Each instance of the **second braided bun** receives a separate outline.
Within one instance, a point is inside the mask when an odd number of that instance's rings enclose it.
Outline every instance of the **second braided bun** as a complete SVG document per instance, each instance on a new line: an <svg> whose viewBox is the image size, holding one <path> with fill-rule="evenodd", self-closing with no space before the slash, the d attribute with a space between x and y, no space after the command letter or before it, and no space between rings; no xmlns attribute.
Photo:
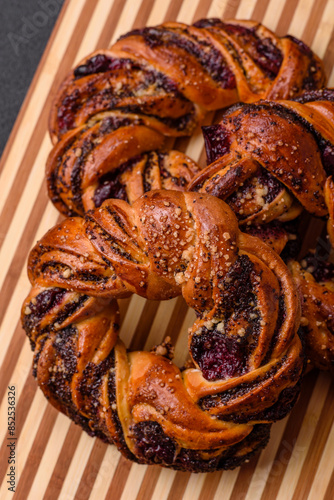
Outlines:
<svg viewBox="0 0 334 500"><path fill-rule="evenodd" d="M306 45L292 37L278 37L260 23L235 20L223 22L217 19L204 19L191 26L180 23L169 23L133 31L123 36L108 50L100 50L87 57L68 75L55 98L50 117L50 134L55 147L48 160L47 171L48 186L50 197L60 211L66 215L82 214L88 209L97 207L108 197L119 197L132 202L134 194L139 195L148 190L165 187L163 180L168 178L168 188L184 189L197 170L197 166L184 156L168 161L169 169L157 162L152 182L147 182L146 170L152 171L150 158L158 153L164 145L165 138L191 135L207 111L217 110L239 101L253 102L259 99L292 98L305 90L322 88L326 81L321 61ZM126 188L125 174L131 177L131 189ZM138 161L145 165L141 170L136 168Z"/></svg>

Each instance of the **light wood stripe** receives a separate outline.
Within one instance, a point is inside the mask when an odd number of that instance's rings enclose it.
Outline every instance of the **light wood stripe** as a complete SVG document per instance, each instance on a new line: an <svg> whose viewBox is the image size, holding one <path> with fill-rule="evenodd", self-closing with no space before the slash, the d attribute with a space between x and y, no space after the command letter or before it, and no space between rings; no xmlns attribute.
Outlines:
<svg viewBox="0 0 334 500"><path fill-rule="evenodd" d="M47 407L47 403L41 391L36 391L33 402L30 409L29 413L24 423L20 437L20 460L18 464L18 476L21 475L30 449L32 445L37 432L44 413ZM8 492L8 498L10 498L11 492ZM2 484L0 489L4 489ZM6 481L6 477L5 477L3 481ZM7 468L6 474L8 471L8 466Z"/></svg>
<svg viewBox="0 0 334 500"><path fill-rule="evenodd" d="M299 2L294 12L292 20L290 24L289 31L293 32L295 37L301 38L304 30L305 25L309 16L309 12L310 12L314 3L314 0L304 0L303 2Z"/></svg>
<svg viewBox="0 0 334 500"><path fill-rule="evenodd" d="M99 469L97 477L95 481L94 486L89 497L89 500L99 500L105 498L109 487L109 481L115 470L119 459L119 453L115 446L108 446L106 452L102 465Z"/></svg>
<svg viewBox="0 0 334 500"><path fill-rule="evenodd" d="M59 496L61 500L69 500L76 497L75 496L76 491L79 486L86 463L93 446L94 446L94 439L87 440L85 435L82 433L74 454L71 461L71 464L67 472L66 477L63 483L61 491Z"/></svg>
<svg viewBox="0 0 334 500"><path fill-rule="evenodd" d="M39 465L38 475L36 475L28 496L27 495L27 500L35 500L38 498L42 498L49 482L58 457L61 451L65 438L70 426L70 420L60 413L57 417L55 424L52 430L42 459Z"/></svg>
<svg viewBox="0 0 334 500"><path fill-rule="evenodd" d="M130 498L136 498L138 493L147 468L145 465L133 464L129 473L127 482L124 488L122 493L121 500L126 500Z"/></svg>
<svg viewBox="0 0 334 500"><path fill-rule="evenodd" d="M269 446L247 465L234 471L195 475L131 464L121 457L115 448L91 439L48 405L30 376L32 357L29 345L18 325L18 311L29 287L25 267L28 249L58 218L58 214L46 198L43 183L44 162L50 147L46 126L49 109L49 93L54 91L68 69L98 46L105 47L119 36L134 27L156 24L173 19L186 23L204 17L223 17L256 18L282 35L288 32L307 41L325 61L330 78L329 83L333 86L334 38L333 29L334 3L330 0L289 0L278 2L271 0L196 0L144 1L100 0L92 2L73 0L66 3L59 22L42 61L0 164L0 253L2 265L0 272L0 309L1 327L0 374L0 394L6 396L7 382L17 386L19 421L19 484L15 498L76 499L174 499L257 499L270 500L276 498L310 499L331 498L334 485L333 467L334 429L332 422L333 402L331 379L327 374L318 375L315 383L308 374L300 400L289 418L274 425ZM177 352L175 361L181 367L187 356L187 330L194 320L194 312L188 311L180 297L165 304L147 303L139 297L133 297L121 306L123 313L121 336L131 348L150 348L169 334L174 340ZM1 498L12 498L5 485L6 459L6 397L0 402L0 469L2 473ZM202 138L199 133L190 139L176 141L177 145L195 159L205 160ZM88 7L91 11L83 30L83 21ZM20 200L12 206L17 195ZM214 116L207 116L208 124Z"/></svg>
<svg viewBox="0 0 334 500"><path fill-rule="evenodd" d="M325 498L326 490L332 474L334 466L333 461L334 437L334 423L333 423L321 460L318 467L317 472L308 496L308 500L315 500L319 498Z"/></svg>
<svg viewBox="0 0 334 500"><path fill-rule="evenodd" d="M325 54L325 51L330 41L333 29L333 24L332 20L334 15L334 2L328 1L324 10L323 15L321 20L312 45L313 50L315 50L319 57L323 58Z"/></svg>
<svg viewBox="0 0 334 500"><path fill-rule="evenodd" d="M206 478L207 474L192 474L189 479L187 486L183 495L183 500L198 500L200 497L201 489L203 485Z"/></svg>
<svg viewBox="0 0 334 500"><path fill-rule="evenodd" d="M263 19L263 23L274 31L276 30L277 24L282 14L282 12L284 7L284 3L283 1L277 2L277 0L270 0L270 2L267 9Z"/></svg>
<svg viewBox="0 0 334 500"><path fill-rule="evenodd" d="M323 374L320 374L311 397L303 422L303 426L298 435L290 461L279 490L277 497L278 500L283 500L287 498L292 498L294 490L296 486L298 478L312 438L315 430L316 423L319 418L325 402L330 385L330 381L327 375Z"/></svg>
<svg viewBox="0 0 334 500"><path fill-rule="evenodd" d="M288 421L288 417L283 420L273 425L271 433L270 447L266 447L261 454L254 473L246 495L245 500L251 500L255 498L261 498L263 491L271 471L276 454Z"/></svg>
<svg viewBox="0 0 334 500"><path fill-rule="evenodd" d="M225 496L226 494L226 500L230 499L232 492L238 477L239 472L236 468L236 470L229 471L225 471L221 474L221 478L218 485L215 496L214 495L214 500L220 500L223 491Z"/></svg>

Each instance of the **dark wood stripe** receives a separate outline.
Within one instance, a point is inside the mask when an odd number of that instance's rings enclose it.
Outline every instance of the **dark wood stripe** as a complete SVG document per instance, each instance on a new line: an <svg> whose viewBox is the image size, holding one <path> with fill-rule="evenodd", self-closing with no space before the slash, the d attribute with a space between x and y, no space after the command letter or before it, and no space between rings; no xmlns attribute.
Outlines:
<svg viewBox="0 0 334 500"><path fill-rule="evenodd" d="M234 1L230 1L226 4L224 13L222 17L225 19L231 19L235 18L239 7L242 0L232 0Z"/></svg>
<svg viewBox="0 0 334 500"><path fill-rule="evenodd" d="M199 500L203 499L208 500L213 500L220 482L222 476L222 472L216 472L208 474L207 475L204 482L199 496Z"/></svg>
<svg viewBox="0 0 334 500"><path fill-rule="evenodd" d="M7 390L8 386L14 383L16 363L21 354L25 339L25 335L23 331L19 320L11 337L10 346L7 352L2 363L0 371L0 400L1 402L5 396L6 398ZM19 307L18 309L18 317L19 315ZM31 360L32 363L32 357Z"/></svg>
<svg viewBox="0 0 334 500"><path fill-rule="evenodd" d="M183 496L189 480L191 476L191 473L185 472L177 472L173 481L167 500L182 500Z"/></svg>
<svg viewBox="0 0 334 500"><path fill-rule="evenodd" d="M20 474L15 496L15 500L26 500L39 467L40 462L43 456L50 434L50 430L54 425L58 413L51 405L47 405L43 415L41 423L27 458L26 465L22 472ZM19 450L20 442L18 442L18 452Z"/></svg>
<svg viewBox="0 0 334 500"><path fill-rule="evenodd" d="M240 470L237 478L231 495L229 500L242 500L246 497L248 489L250 484L259 459L259 453L247 463L243 464Z"/></svg>
<svg viewBox="0 0 334 500"><path fill-rule="evenodd" d="M323 500L333 500L334 484L334 468L332 474L326 490L326 492Z"/></svg>
<svg viewBox="0 0 334 500"><path fill-rule="evenodd" d="M147 21L153 6L151 0L142 0L142 2L135 19L133 24L132 29L137 29L147 25Z"/></svg>
<svg viewBox="0 0 334 500"><path fill-rule="evenodd" d="M316 377L314 371L305 376L300 398L291 413L274 460L268 478L266 485L260 500L268 500L268 498L276 498L278 492L286 469L294 449L294 447L306 413L308 404L314 389L316 381Z"/></svg>
<svg viewBox="0 0 334 500"><path fill-rule="evenodd" d="M118 302L120 313L120 324L121 326L123 322L127 312L131 299L131 297L128 297L130 298L119 300Z"/></svg>
<svg viewBox="0 0 334 500"><path fill-rule="evenodd" d="M211 7L212 1L205 1L207 2L200 1L197 6L193 17L192 22L195 22L203 18L206 18L210 7Z"/></svg>
<svg viewBox="0 0 334 500"><path fill-rule="evenodd" d="M48 202L48 199L43 186L42 186L39 191L35 204L33 205L29 220L21 236L2 286L0 293L0 317L4 317L4 315L23 269L27 256L27 249L32 248L34 242L37 229L41 219L41 214L43 213ZM18 306L18 317L20 312L21 303ZM28 295L29 290L27 290Z"/></svg>
<svg viewBox="0 0 334 500"><path fill-rule="evenodd" d="M135 500L147 500L152 498L153 493L160 475L161 468L157 466L147 468L141 486Z"/></svg>
<svg viewBox="0 0 334 500"><path fill-rule="evenodd" d="M117 466L112 480L105 498L108 499L113 499L118 500L120 499L126 483L127 481L128 475L133 463L126 459L121 455Z"/></svg>
<svg viewBox="0 0 334 500"><path fill-rule="evenodd" d="M106 452L108 445L104 443L99 439L95 439L95 442L90 454L79 485L77 490L75 494L75 498L79 500L88 500L95 483L96 478L98 474Z"/></svg>
<svg viewBox="0 0 334 500"><path fill-rule="evenodd" d="M146 300L145 304L143 309L134 334L131 343L129 347L131 351L141 350L143 349L154 320L157 311L159 306L160 302L151 300Z"/></svg>
<svg viewBox="0 0 334 500"><path fill-rule="evenodd" d="M178 297L167 327L165 334L166 338L168 335L171 339L171 342L175 345L179 334L180 328L188 311L188 307L183 297Z"/></svg>
<svg viewBox="0 0 334 500"><path fill-rule="evenodd" d="M268 6L270 2L270 0L260 0L259 2L258 0L253 10L251 17L253 20L257 20L260 22L262 22Z"/></svg>
<svg viewBox="0 0 334 500"><path fill-rule="evenodd" d="M105 49L108 45L112 37L117 25L118 20L122 13L125 4L124 0L113 0L111 8L107 16L106 21L104 25L96 46L96 50L100 48Z"/></svg>
<svg viewBox="0 0 334 500"><path fill-rule="evenodd" d="M178 0L170 0L169 6L167 10L164 18L164 22L176 20L177 17L182 6L182 1Z"/></svg>
<svg viewBox="0 0 334 500"><path fill-rule="evenodd" d="M43 500L57 499L61 490L65 478L69 468L80 438L83 431L76 425L73 422L69 428L57 461L44 495Z"/></svg>
<svg viewBox="0 0 334 500"><path fill-rule="evenodd" d="M22 389L22 394L16 394L16 399L17 403L16 410L16 431L15 435L17 438L19 444L19 440L26 417L27 416L37 389L37 385L34 379L29 375ZM1 446L0 451L0 485L5 477L8 465L8 449L7 445L8 443L7 439L4 439ZM15 383L15 380L11 381L11 385Z"/></svg>
<svg viewBox="0 0 334 500"><path fill-rule="evenodd" d="M285 0L285 5L283 9L279 20L277 25L276 32L278 36L282 36L286 35L289 31L289 27L294 13L296 9L299 2L299 0Z"/></svg>
<svg viewBox="0 0 334 500"><path fill-rule="evenodd" d="M311 489L312 485L317 469L319 463L326 444L327 439L330 432L334 413L334 380L329 389L325 404L320 415L313 438L306 456L292 500L298 500L302 498L307 498L308 493Z"/></svg>
<svg viewBox="0 0 334 500"><path fill-rule="evenodd" d="M330 77L333 68L334 60L334 28L333 28L329 42L324 56L323 61L326 73L328 78Z"/></svg>
<svg viewBox="0 0 334 500"><path fill-rule="evenodd" d="M322 16L325 8L327 4L328 0L317 0L314 3L307 22L303 31L302 37L301 37L304 42L310 46L312 45L314 38L319 27Z"/></svg>

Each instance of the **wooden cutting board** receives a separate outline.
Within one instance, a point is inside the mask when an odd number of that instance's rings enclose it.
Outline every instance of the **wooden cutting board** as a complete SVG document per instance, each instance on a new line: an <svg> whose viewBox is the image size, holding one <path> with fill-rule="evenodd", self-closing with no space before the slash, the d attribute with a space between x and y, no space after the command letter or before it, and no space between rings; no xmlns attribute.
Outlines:
<svg viewBox="0 0 334 500"><path fill-rule="evenodd" d="M44 164L51 146L47 131L47 121L51 97L68 70L83 57L97 48L107 47L121 35L133 28L174 20L190 23L202 17L256 19L281 35L288 33L305 40L324 61L330 85L334 85L334 0L70 0L65 4L17 120L0 164L0 263L1 374L0 379L0 463L1 499L119 500L184 499L224 500L291 499L332 499L334 495L334 393L332 379L328 374L312 371L305 377L302 393L298 403L289 417L273 426L270 443L264 451L242 467L233 471L205 474L191 474L133 464L122 458L116 449L88 436L48 404L31 375L32 352L19 322L20 306L30 287L26 275L26 259L30 248L58 219L58 214L47 198L44 180ZM169 334L176 344L176 363L183 363L187 350L186 332L193 320L193 313L188 311L180 298L160 304L133 297L121 304L123 318L121 337L131 349L148 349ZM15 386L16 436L16 493L8 492L10 440L7 427L8 415L8 386ZM179 142L195 160L203 156L203 141L199 132L190 141ZM314 242L314 226L305 236L312 247Z"/></svg>

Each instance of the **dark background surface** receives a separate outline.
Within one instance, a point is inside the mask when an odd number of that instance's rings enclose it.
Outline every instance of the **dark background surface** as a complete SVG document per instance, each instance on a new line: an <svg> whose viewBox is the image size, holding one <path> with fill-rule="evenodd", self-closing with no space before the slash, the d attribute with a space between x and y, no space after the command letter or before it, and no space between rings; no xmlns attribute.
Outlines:
<svg viewBox="0 0 334 500"><path fill-rule="evenodd" d="M0 157L2 153L16 118L46 45L64 0L0 0L0 125Z"/></svg>

